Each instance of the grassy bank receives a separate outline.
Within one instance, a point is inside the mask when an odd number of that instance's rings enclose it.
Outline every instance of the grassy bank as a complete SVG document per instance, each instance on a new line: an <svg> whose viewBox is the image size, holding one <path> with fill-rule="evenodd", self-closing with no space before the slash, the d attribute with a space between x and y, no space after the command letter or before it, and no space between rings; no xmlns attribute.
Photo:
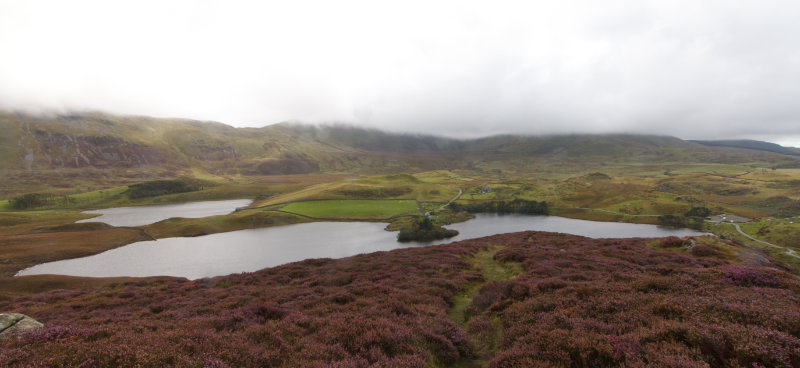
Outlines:
<svg viewBox="0 0 800 368"><path fill-rule="evenodd" d="M313 201L293 202L281 208L280 210L316 218L337 218L360 219L385 219L403 214L418 213L418 209L417 202L413 200L322 200L318 201Z"/></svg>
<svg viewBox="0 0 800 368"><path fill-rule="evenodd" d="M0 275L4 277L12 276L21 269L41 263L64 259L83 257L137 241L153 239L140 229L128 228L107 228L103 229L86 231L82 230L19 234L3 236L0 240L0 259L4 260L0 266Z"/></svg>
<svg viewBox="0 0 800 368"><path fill-rule="evenodd" d="M155 238L197 236L247 229L286 225L311 221L310 219L289 213L256 209L250 209L236 212L228 215L213 216L202 218L173 218L140 227Z"/></svg>

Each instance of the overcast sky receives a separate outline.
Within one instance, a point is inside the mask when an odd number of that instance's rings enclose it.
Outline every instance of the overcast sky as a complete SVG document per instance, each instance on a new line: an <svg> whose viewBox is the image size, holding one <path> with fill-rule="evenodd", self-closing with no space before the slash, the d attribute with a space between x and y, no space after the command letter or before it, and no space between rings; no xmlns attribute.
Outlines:
<svg viewBox="0 0 800 368"><path fill-rule="evenodd" d="M502 133L543 134L621 132L666 134L686 138L753 138L800 146L800 1L725 1L679 0L657 1L393 1L126 1L0 0L0 108L36 110L99 110L115 113L214 120L237 126L262 126L282 121L323 122L342 121L390 130L468 137Z"/></svg>

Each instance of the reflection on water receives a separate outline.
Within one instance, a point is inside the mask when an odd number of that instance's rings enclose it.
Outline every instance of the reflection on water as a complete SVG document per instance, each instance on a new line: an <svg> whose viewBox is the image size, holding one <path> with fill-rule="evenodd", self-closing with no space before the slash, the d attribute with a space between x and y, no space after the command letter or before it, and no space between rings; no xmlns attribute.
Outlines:
<svg viewBox="0 0 800 368"><path fill-rule="evenodd" d="M196 218L227 214L233 212L236 208L248 206L253 201L248 199L194 202L180 204L122 207L88 211L83 212L90 214L101 214L101 216L89 219L85 219L76 222L103 222L113 226L138 226L147 225L173 217Z"/></svg>
<svg viewBox="0 0 800 368"><path fill-rule="evenodd" d="M21 271L18 275L49 274L102 277L121 276L152 276L163 275L187 277L191 279L252 271L309 258L340 258L358 254L461 240L503 233L530 230L561 232L598 238L607 237L652 237L697 235L702 234L688 229L677 229L646 225L578 220L552 216L500 215L480 214L476 219L448 226L459 231L459 236L445 241L426 243L396 243L396 232L384 231L385 224L360 222L319 222L258 229L245 230L187 238L170 238L153 241L138 242L92 256L43 264Z"/></svg>
<svg viewBox="0 0 800 368"><path fill-rule="evenodd" d="M662 237L675 235L680 237L703 234L694 230L657 226L653 225L610 222L603 222L582 220L553 216L539 216L508 214L504 215L488 214L479 214L475 219L465 222L445 226L459 231L459 235L449 240L454 241L479 237L496 234L531 230L566 233L594 238Z"/></svg>

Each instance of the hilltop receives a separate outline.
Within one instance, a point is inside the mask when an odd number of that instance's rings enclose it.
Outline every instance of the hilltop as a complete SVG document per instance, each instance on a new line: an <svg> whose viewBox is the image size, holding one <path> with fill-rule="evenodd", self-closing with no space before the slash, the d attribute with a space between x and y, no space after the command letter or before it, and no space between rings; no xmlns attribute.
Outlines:
<svg viewBox="0 0 800 368"><path fill-rule="evenodd" d="M154 179L181 176L207 178L313 174L385 174L442 169L460 169L481 172L529 172L543 170L573 172L600 165L671 163L757 164L768 167L798 167L796 158L786 154L792 150L755 151L747 148L703 144L665 136L621 135L501 136L464 140L422 135L392 133L344 125L316 126L284 123L258 128L237 128L215 122L112 115L96 113L44 116L0 112L0 171L6 184L0 191L2 197L33 191L84 191Z"/></svg>

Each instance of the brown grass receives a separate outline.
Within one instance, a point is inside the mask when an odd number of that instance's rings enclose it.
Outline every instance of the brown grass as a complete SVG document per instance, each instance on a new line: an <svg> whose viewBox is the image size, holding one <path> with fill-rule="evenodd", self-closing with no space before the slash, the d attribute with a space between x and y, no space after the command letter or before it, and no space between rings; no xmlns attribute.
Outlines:
<svg viewBox="0 0 800 368"><path fill-rule="evenodd" d="M121 228L114 228L105 230L91 231L77 231L13 235L0 238L0 258L3 262L0 266L0 276L8 277L13 276L19 270L41 263L64 259L83 257L134 242L151 239L141 229Z"/></svg>
<svg viewBox="0 0 800 368"><path fill-rule="evenodd" d="M229 215L224 215L201 218L173 218L142 227L148 234L155 238L162 238L184 236L195 236L239 230L293 224L311 221L310 219L298 215L275 211L265 211L256 209L240 211Z"/></svg>

